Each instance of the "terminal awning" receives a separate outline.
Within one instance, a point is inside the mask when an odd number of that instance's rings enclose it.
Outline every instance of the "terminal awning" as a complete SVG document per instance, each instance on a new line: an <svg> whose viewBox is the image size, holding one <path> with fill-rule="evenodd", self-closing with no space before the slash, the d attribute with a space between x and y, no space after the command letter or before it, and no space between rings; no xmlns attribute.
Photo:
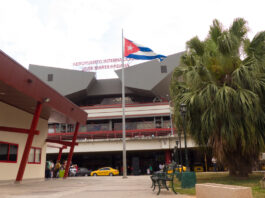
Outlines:
<svg viewBox="0 0 265 198"><path fill-rule="evenodd" d="M14 60L0 50L0 101L30 113L34 114L37 102L45 102L43 104L42 111L40 117L47 120L51 119L54 121L64 123L73 123L78 122L85 125L87 117L86 113L77 106L43 82Z"/></svg>

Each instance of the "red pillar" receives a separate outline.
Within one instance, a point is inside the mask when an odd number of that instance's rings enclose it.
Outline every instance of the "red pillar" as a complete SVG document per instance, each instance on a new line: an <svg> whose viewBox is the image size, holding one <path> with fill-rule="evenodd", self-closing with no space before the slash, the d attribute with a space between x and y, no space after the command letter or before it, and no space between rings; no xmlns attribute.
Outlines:
<svg viewBox="0 0 265 198"><path fill-rule="evenodd" d="M166 150L165 153L165 162L166 164L170 164L171 162L171 154L170 150Z"/></svg>
<svg viewBox="0 0 265 198"><path fill-rule="evenodd" d="M58 153L57 161L56 162L61 160L62 150L65 148L61 147L59 150L59 155Z"/></svg>
<svg viewBox="0 0 265 198"><path fill-rule="evenodd" d="M37 104L33 118L28 136L25 147L22 158L20 164L16 179L17 182L22 181L24 172L25 170L26 165L28 161L28 158L32 144L34 136L34 131L36 130L37 126L41 111L42 107L42 103L38 102Z"/></svg>
<svg viewBox="0 0 265 198"><path fill-rule="evenodd" d="M79 128L79 123L77 122L75 129L74 135L73 138L72 143L68 157L67 164L65 170L64 178L67 178L68 176L68 174L70 166L70 162L71 162L74 149L76 141L77 135Z"/></svg>

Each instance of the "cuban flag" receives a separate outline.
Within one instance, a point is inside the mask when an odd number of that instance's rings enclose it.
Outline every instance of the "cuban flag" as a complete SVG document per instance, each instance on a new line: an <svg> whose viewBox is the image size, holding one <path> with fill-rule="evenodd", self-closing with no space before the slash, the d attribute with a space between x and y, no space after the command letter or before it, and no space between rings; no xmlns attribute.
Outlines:
<svg viewBox="0 0 265 198"><path fill-rule="evenodd" d="M154 53L150 48L142 46L136 43L125 38L124 37L125 43L124 56L128 58L136 59L141 60L146 60L159 59L161 62L165 57L166 59L166 56Z"/></svg>

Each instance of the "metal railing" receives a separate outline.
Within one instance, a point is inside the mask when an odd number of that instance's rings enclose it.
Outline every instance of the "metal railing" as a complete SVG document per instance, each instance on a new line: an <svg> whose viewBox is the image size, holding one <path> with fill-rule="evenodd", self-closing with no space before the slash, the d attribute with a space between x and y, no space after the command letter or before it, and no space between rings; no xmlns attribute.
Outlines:
<svg viewBox="0 0 265 198"><path fill-rule="evenodd" d="M171 134L171 129L169 128L154 128L150 129L140 129L130 130L126 130L126 137L129 138L136 138L151 137L166 136ZM78 135L78 139L101 139L118 138L122 138L122 130L119 130L115 131L99 131L83 132L79 132ZM62 139L70 139L73 135L72 131L71 133L56 133L48 134L49 138L53 138L55 139L59 138Z"/></svg>

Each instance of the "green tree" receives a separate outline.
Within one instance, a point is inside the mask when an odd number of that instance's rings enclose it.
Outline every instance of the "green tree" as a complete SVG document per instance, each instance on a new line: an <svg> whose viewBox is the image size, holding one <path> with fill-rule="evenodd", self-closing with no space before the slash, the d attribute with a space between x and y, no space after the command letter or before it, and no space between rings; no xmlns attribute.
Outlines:
<svg viewBox="0 0 265 198"><path fill-rule="evenodd" d="M181 59L181 63L175 70L172 77L170 91L175 109L174 113L176 126L180 128L182 123L179 111L179 106L183 103L187 105L187 130L196 143L203 147L212 147L214 155L226 166L228 167L231 175L243 176L246 177L251 172L251 168L257 159L260 152L264 149L265 141L265 70L265 32L260 32L251 40L247 38L248 28L244 19L240 18L234 20L230 28L224 29L222 25L218 20L214 20L210 27L209 34L206 39L202 41L196 36L186 43L187 49Z"/></svg>

